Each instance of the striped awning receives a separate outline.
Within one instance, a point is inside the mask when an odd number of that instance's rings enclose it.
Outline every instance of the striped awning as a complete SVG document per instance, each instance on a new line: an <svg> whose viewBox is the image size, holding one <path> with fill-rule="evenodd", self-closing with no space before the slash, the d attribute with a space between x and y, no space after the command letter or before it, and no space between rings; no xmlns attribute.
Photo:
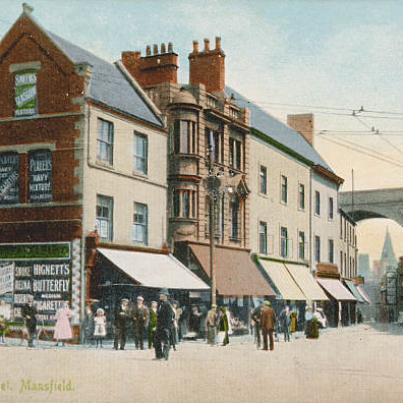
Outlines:
<svg viewBox="0 0 403 403"><path fill-rule="evenodd" d="M366 303L371 304L371 301L367 293L363 287L362 285L358 285L357 288L358 291L365 301Z"/></svg>
<svg viewBox="0 0 403 403"><path fill-rule="evenodd" d="M358 302L362 303L366 302L365 301L359 292L354 284L351 280L344 280L344 282L350 291L354 296Z"/></svg>
<svg viewBox="0 0 403 403"><path fill-rule="evenodd" d="M301 265L285 263L285 265L291 275L306 297L307 300L314 301L324 301L328 299L325 293L322 289L318 284L310 272L308 267Z"/></svg>
<svg viewBox="0 0 403 403"><path fill-rule="evenodd" d="M307 300L307 297L303 293L297 284L294 280L284 264L285 263L280 262L267 260L263 259L259 259L260 264L270 279L271 281L271 285L275 287L277 291L277 298L285 300Z"/></svg>
<svg viewBox="0 0 403 403"><path fill-rule="evenodd" d="M327 293L335 299L339 301L357 301L356 299L348 289L337 279L322 278L318 278L317 281Z"/></svg>

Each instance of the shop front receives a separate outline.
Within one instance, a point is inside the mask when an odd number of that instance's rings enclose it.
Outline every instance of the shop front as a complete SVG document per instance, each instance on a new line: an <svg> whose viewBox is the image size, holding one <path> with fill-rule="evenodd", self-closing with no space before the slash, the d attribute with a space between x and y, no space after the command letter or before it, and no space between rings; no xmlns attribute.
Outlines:
<svg viewBox="0 0 403 403"><path fill-rule="evenodd" d="M353 281L348 279L344 279L343 281L345 285L355 298L357 300L354 302L350 302L348 305L349 310L348 313L349 324L356 324L357 322L357 314L359 307L366 303L365 299L364 299L359 291ZM344 325L348 324L346 323L346 321Z"/></svg>
<svg viewBox="0 0 403 403"><path fill-rule="evenodd" d="M73 260L80 260L80 250L73 246L73 242L26 243L0 244L0 298L10 305L11 316L10 318L11 330L20 331L23 325L21 310L30 295L34 296L34 303L38 312L37 318L39 326L53 330L56 320L55 316L57 311L66 301L70 303L73 314L72 323L78 331L80 308L78 290L73 290L73 283L80 280L80 265L73 264Z"/></svg>
<svg viewBox="0 0 403 403"><path fill-rule="evenodd" d="M216 246L214 250L214 257L217 288L217 301L219 306L225 306L229 309L232 329L235 334L242 334L250 331L250 313L264 298L268 298L272 299L276 296L273 290L253 263L248 250L220 246ZM182 256L186 259L186 265L207 282L210 282L210 252L209 245L194 242L181 245ZM209 307L209 301L203 301L202 303L205 309Z"/></svg>

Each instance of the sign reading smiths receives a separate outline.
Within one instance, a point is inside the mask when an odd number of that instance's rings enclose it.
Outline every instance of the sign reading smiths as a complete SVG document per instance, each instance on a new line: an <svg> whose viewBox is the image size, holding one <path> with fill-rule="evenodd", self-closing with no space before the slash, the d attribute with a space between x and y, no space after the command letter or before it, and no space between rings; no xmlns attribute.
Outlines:
<svg viewBox="0 0 403 403"><path fill-rule="evenodd" d="M32 115L37 112L37 91L36 87L37 77L35 72L25 72L23 73L16 74L15 79L15 102L16 106L15 113L16 116Z"/></svg>
<svg viewBox="0 0 403 403"><path fill-rule="evenodd" d="M14 204L19 202L19 155L16 153L5 153L0 155L0 204Z"/></svg>

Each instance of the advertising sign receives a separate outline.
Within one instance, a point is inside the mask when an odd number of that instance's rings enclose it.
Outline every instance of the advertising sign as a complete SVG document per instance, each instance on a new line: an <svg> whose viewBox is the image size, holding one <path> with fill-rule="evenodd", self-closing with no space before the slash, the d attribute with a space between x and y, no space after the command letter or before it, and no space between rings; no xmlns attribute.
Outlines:
<svg viewBox="0 0 403 403"><path fill-rule="evenodd" d="M38 150L30 153L29 168L29 198L31 202L46 202L52 200L52 156L50 150Z"/></svg>
<svg viewBox="0 0 403 403"><path fill-rule="evenodd" d="M1 274L7 270L10 272L12 267L14 275L12 285L8 283L12 280L4 281L4 288L11 289L14 293L14 315L17 320L21 317L21 308L27 301L29 295L33 295L38 312L37 319L45 324L54 325L56 312L62 306L64 301L71 301L72 285L70 247L70 243L51 243L49 244L40 243L36 244L27 244L1 245L0 252L0 291L1 289ZM10 259L7 263L4 259Z"/></svg>
<svg viewBox="0 0 403 403"><path fill-rule="evenodd" d="M37 92L36 87L37 77L35 72L25 72L23 73L16 74L15 79L15 106L16 104L15 115L17 116L32 115L37 112Z"/></svg>
<svg viewBox="0 0 403 403"><path fill-rule="evenodd" d="M11 264L0 264L0 295L3 295L7 293L12 293L14 289L14 263L9 263Z"/></svg>
<svg viewBox="0 0 403 403"><path fill-rule="evenodd" d="M19 202L19 155L16 153L2 153L0 156L0 204L14 204Z"/></svg>

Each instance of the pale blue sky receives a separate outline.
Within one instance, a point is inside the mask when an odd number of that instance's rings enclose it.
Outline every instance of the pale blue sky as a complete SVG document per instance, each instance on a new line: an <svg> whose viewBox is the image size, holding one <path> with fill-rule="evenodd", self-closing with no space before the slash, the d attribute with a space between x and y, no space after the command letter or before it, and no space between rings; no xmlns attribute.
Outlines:
<svg viewBox="0 0 403 403"><path fill-rule="evenodd" d="M180 56L180 80L187 83L187 55L191 51L193 38L202 43L207 36L214 44L214 37L220 34L226 55L227 83L285 122L287 113L308 112L309 108L274 105L270 103L282 103L358 109L362 105L367 109L403 112L403 1L216 1L88 0L84 1L32 0L27 2L34 7L34 16L43 27L111 61L117 60L122 50L144 50L146 45L171 41ZM324 110L314 109L316 130L369 130L365 126L374 126L381 131L398 131L389 137L348 135L331 137L352 142L396 161L401 162L402 166L391 165L329 142L317 135L316 147L340 176L346 179L345 188L350 189L351 168L355 170L356 188L393 187L403 186L403 114L396 119L364 119L362 124L355 117L330 115ZM0 37L4 34L21 12L21 1L0 0Z"/></svg>

